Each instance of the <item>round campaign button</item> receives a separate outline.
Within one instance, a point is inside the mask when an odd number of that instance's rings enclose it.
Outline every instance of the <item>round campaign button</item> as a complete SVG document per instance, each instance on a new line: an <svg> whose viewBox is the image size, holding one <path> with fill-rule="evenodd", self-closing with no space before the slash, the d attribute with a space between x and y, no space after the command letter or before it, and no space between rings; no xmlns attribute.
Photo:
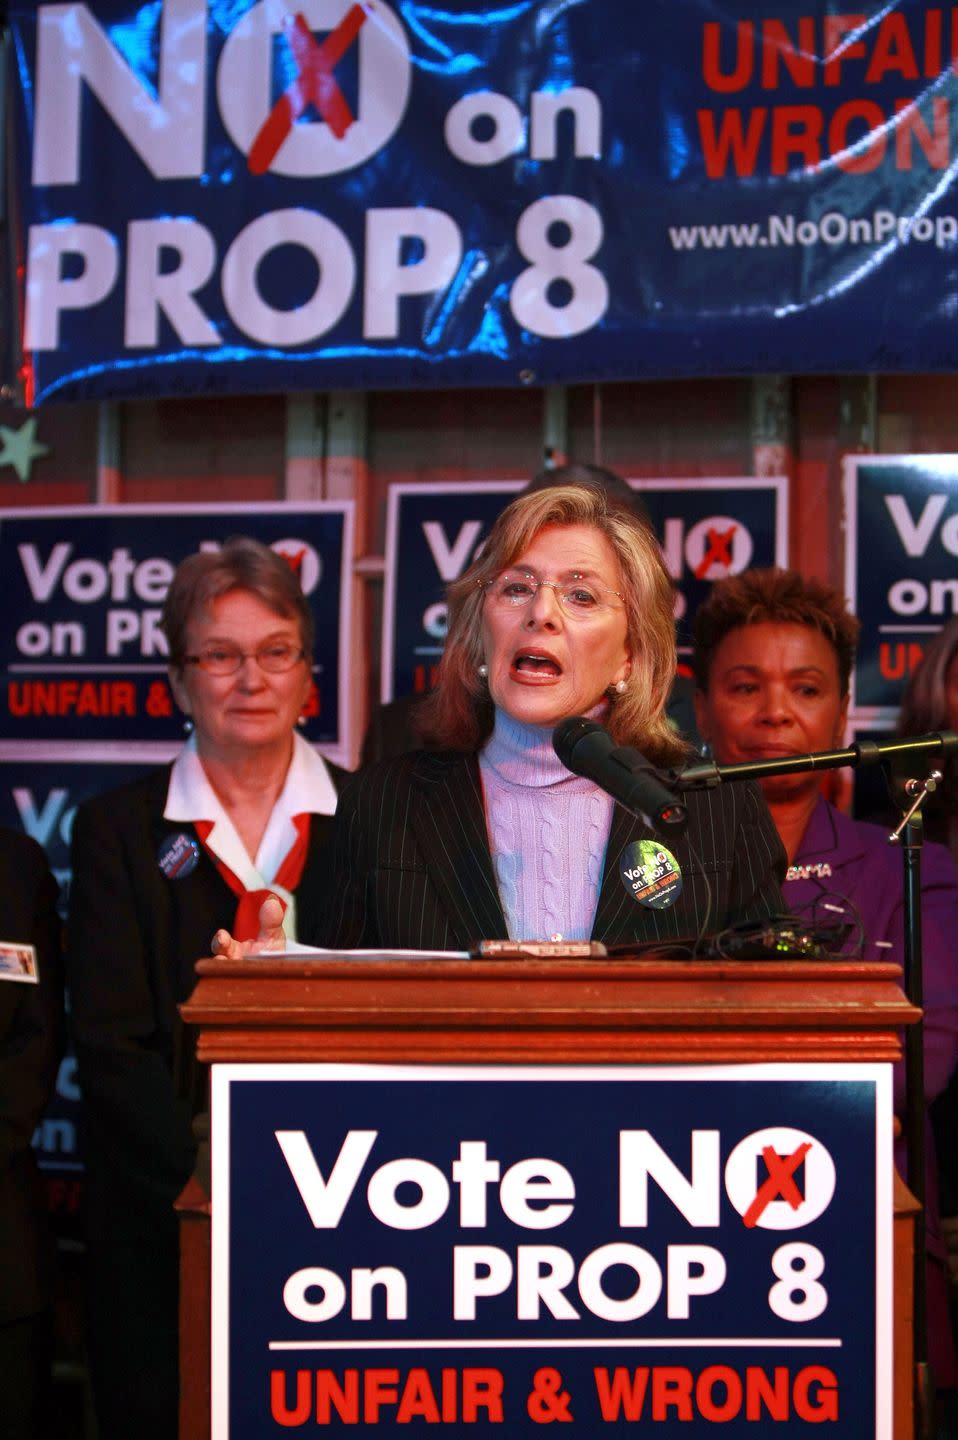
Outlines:
<svg viewBox="0 0 958 1440"><path fill-rule="evenodd" d="M618 861L621 879L627 891L638 903L654 909L669 908L681 895L683 884L680 866L674 855L656 840L644 839L632 843L623 849Z"/></svg>
<svg viewBox="0 0 958 1440"><path fill-rule="evenodd" d="M165 837L158 851L159 867L168 880L178 880L187 876L196 868L200 857L200 846L194 837L182 832Z"/></svg>

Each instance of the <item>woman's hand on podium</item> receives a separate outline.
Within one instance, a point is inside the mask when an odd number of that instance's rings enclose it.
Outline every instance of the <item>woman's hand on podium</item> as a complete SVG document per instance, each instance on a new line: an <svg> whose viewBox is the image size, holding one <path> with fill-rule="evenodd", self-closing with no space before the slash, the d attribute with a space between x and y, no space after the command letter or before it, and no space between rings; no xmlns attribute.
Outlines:
<svg viewBox="0 0 958 1440"><path fill-rule="evenodd" d="M217 930L211 940L211 952L214 957L235 960L268 951L283 951L286 947L286 936L283 926L284 908L277 896L271 895L264 901L259 913L259 933L255 939L239 941L224 929Z"/></svg>

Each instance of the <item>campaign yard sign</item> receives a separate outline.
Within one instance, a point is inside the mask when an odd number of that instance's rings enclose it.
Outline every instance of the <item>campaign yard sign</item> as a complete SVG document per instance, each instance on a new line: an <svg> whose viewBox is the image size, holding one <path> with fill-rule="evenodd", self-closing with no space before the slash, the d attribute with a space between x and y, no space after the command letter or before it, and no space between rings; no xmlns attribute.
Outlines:
<svg viewBox="0 0 958 1440"><path fill-rule="evenodd" d="M86 800L142 777L160 762L156 756L145 753L138 759L133 746L107 756L97 753L96 746L73 746L68 763L61 755L44 755L42 746L25 745L0 747L0 825L26 833L43 847L60 890L60 912L66 917L70 899L72 829L77 807Z"/></svg>
<svg viewBox="0 0 958 1440"><path fill-rule="evenodd" d="M159 626L163 601L178 562L200 549L217 549L230 535L250 535L280 552L296 570L313 612L316 634L312 693L307 705L303 734L336 760L346 762L346 657L349 653L352 540L352 501L295 504L108 506L0 511L0 571L4 578L4 604L0 627L0 742L132 742L183 743L183 722L167 680L167 645Z"/></svg>
<svg viewBox="0 0 958 1440"><path fill-rule="evenodd" d="M847 456L844 463L844 497L846 518L845 589L849 607L860 619L862 627L851 690L851 713L871 722L894 721L910 674L920 661L927 643L958 611L958 455Z"/></svg>
<svg viewBox="0 0 958 1440"><path fill-rule="evenodd" d="M441 483L391 485L388 498L381 687L382 701L431 690L447 632L446 586L460 576L476 556L495 518L526 482L517 480L456 485ZM787 564L788 483L786 478L732 478L632 480L627 481L642 498L660 540L667 568L675 583L680 662L686 661L691 651L691 618L714 581L752 566Z"/></svg>
<svg viewBox="0 0 958 1440"><path fill-rule="evenodd" d="M570 1434L613 1435L637 1423L661 1437L713 1435L715 1423L733 1422L728 1433L819 1434L822 1423L857 1439L891 1436L892 1067L870 1064L653 1067L394 1066L327 1064L226 1064L213 1066L212 1440L252 1440L290 1432L535 1437L545 1424L568 1422Z"/></svg>
<svg viewBox="0 0 958 1440"><path fill-rule="evenodd" d="M386 702L399 697L426 693L434 684L448 626L445 588L462 574L475 557L497 516L526 482L519 480L458 485L438 483L390 485L387 504L386 565L383 620L381 698Z"/></svg>
<svg viewBox="0 0 958 1440"><path fill-rule="evenodd" d="M707 598L714 582L754 566L787 565L788 552L788 481L786 477L752 478L725 477L688 480L629 480L630 485L640 494L659 536L666 565L676 587L675 609L680 662L691 656L691 621L697 607Z"/></svg>

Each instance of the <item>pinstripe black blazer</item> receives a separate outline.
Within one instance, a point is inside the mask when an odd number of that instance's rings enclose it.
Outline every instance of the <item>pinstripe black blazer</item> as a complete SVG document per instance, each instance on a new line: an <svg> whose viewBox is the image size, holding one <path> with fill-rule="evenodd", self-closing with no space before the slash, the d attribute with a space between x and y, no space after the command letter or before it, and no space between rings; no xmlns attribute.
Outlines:
<svg viewBox="0 0 958 1440"><path fill-rule="evenodd" d="M480 939L508 938L490 855L478 762L475 754L415 752L381 763L353 776L339 798L334 835L334 857L322 944L335 948L467 949ZM718 931L735 922L785 912L779 886L785 873L785 853L759 788L752 784L735 784L687 796L690 819L686 836L668 842L682 869L683 891L673 908L655 911L635 902L619 877L618 856L630 841L653 837L651 830L616 803L614 810L592 938L608 943L671 941Z"/></svg>

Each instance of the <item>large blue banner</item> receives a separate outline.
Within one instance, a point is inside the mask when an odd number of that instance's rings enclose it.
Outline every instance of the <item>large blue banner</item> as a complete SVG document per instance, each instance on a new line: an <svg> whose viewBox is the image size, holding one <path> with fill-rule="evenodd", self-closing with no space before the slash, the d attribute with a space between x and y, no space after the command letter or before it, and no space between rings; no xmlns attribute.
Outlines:
<svg viewBox="0 0 958 1440"><path fill-rule="evenodd" d="M213 1068L213 1433L217 1440L261 1440L302 1427L402 1435L498 1433L521 1440L558 1421L576 1435L621 1434L638 1423L663 1437L712 1435L720 1422L733 1434L807 1435L822 1424L858 1440L891 1436L891 1066L847 1065L574 1068L238 1065Z"/></svg>
<svg viewBox="0 0 958 1440"><path fill-rule="evenodd" d="M317 388L536 383L718 373L956 369L954 307L958 284L958 202L955 197L956 12L915 0L868 0L850 14L834 0L645 1L537 0L502 6L420 0L80 0L69 4L11 0L16 105L18 251L23 270L22 378L28 400Z"/></svg>
<svg viewBox="0 0 958 1440"><path fill-rule="evenodd" d="M216 549L231 535L248 534L281 552L296 572L314 613L316 636L312 692L304 713L304 735L340 762L346 763L347 656L351 613L351 502L306 502L292 506L274 504L93 507L0 512L0 569L5 589L0 631L0 742L32 742L40 752L53 741L165 743L168 756L183 740L183 718L175 704L167 677L167 644L159 625L165 594L178 562L200 549Z"/></svg>

